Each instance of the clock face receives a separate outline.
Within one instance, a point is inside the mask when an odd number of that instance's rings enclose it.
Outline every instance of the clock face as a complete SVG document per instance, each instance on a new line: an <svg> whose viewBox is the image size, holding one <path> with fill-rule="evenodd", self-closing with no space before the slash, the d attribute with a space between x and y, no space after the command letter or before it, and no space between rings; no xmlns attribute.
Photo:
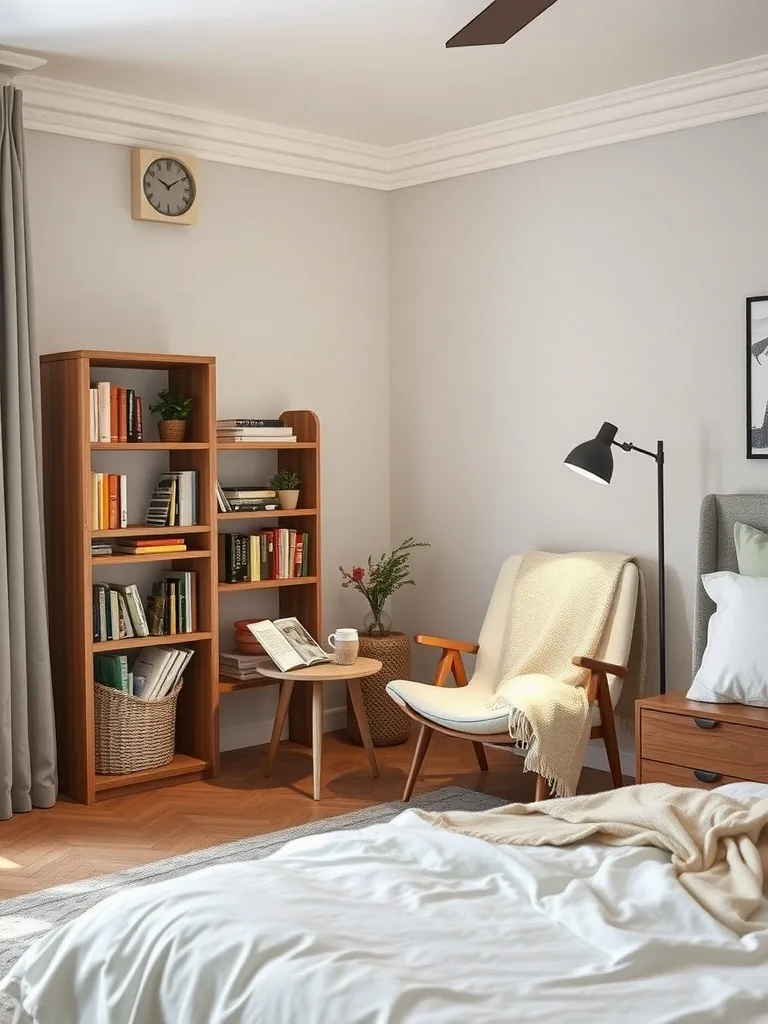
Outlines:
<svg viewBox="0 0 768 1024"><path fill-rule="evenodd" d="M172 157L162 157L152 161L146 168L142 184L145 197L154 210L163 216L176 217L183 215L192 207L196 196L195 182L190 172L184 164Z"/></svg>

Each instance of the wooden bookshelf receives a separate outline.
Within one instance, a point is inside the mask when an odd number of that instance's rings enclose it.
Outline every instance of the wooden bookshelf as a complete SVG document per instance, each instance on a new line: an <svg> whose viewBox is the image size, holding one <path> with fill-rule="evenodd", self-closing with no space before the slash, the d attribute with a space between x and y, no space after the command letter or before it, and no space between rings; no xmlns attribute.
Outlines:
<svg viewBox="0 0 768 1024"><path fill-rule="evenodd" d="M56 717L60 792L86 804L105 797L212 776L218 771L218 612L216 535L215 359L210 357L99 351L70 351L41 357L44 483L48 574L49 625ZM175 757L168 766L127 775L97 775L95 771L93 685L93 654L108 651L128 651L159 644L192 646L196 652L186 671L177 709ZM92 586L94 568L163 560L175 568L193 568L197 575L197 632L94 643L92 636ZM168 470L196 470L199 476L199 526L159 528L137 525L119 530L94 530L91 521L90 476L92 455L108 452L165 453ZM91 443L89 433L89 389L92 381L109 379L111 369L165 371L169 389L192 396L194 404L185 443ZM163 535L190 535L195 550L139 556L125 555L91 556L91 540L99 538ZM156 428L147 415L144 434Z"/></svg>
<svg viewBox="0 0 768 1024"><path fill-rule="evenodd" d="M322 640L321 617L321 508L320 436L319 421L314 412L293 410L281 413L284 425L292 427L297 442L221 442L216 445L219 452L238 452L245 456L257 452L275 452L276 468L296 471L301 479L300 500L305 507L297 510L248 513L218 513L216 517L217 528L228 522L274 519L292 517L296 529L309 535L309 577L239 583L218 582L219 597L245 591L278 590L278 617L295 616L316 639ZM289 721L290 739L311 746L311 688L296 686L291 699ZM238 682L222 678L218 687L221 694L264 685L259 681ZM244 529L237 529L232 532L248 532ZM218 552L218 542L213 549Z"/></svg>

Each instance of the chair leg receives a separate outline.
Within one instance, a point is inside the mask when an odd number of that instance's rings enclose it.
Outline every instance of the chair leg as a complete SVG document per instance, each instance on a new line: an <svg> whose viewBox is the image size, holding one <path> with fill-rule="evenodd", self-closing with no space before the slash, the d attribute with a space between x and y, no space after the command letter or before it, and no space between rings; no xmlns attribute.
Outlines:
<svg viewBox="0 0 768 1024"><path fill-rule="evenodd" d="M410 800L418 775L420 771L433 735L433 730L422 724L418 738L409 774L407 779L403 796L403 801L406 802Z"/></svg>
<svg viewBox="0 0 768 1024"><path fill-rule="evenodd" d="M488 764L483 744L480 742L473 742L473 746L480 770L483 772L488 772Z"/></svg>
<svg viewBox="0 0 768 1024"><path fill-rule="evenodd" d="M543 801L549 798L549 787L544 777L537 775L536 778L535 802Z"/></svg>
<svg viewBox="0 0 768 1024"><path fill-rule="evenodd" d="M614 718L614 712L605 678L600 681L597 692L597 699L600 713L603 736L613 787L618 788L623 787L623 779Z"/></svg>

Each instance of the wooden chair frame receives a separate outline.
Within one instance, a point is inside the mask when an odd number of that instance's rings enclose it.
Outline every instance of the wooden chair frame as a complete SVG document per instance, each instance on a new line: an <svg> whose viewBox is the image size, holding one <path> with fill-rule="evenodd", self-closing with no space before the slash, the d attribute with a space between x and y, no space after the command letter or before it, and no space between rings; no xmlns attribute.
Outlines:
<svg viewBox="0 0 768 1024"><path fill-rule="evenodd" d="M573 664L586 670L587 674L579 685L585 687L590 706L596 702L600 713L600 725L591 728L590 739L603 739L605 746L613 785L616 789L623 785L623 781L614 718L614 711L607 682L608 674L622 678L627 675L627 668L590 658L577 656L572 659ZM483 744L512 746L509 733L479 734L458 731L442 726L419 714L406 705L403 709L406 714L421 726L403 796L404 801L409 801L434 732L472 742L481 772L489 770ZM414 639L416 643L441 649L441 654L432 685L444 686L452 674L457 687L467 686L468 679L462 659L462 653L477 654L480 645L458 640L418 634ZM536 801L546 799L549 794L547 783L543 777L536 775Z"/></svg>

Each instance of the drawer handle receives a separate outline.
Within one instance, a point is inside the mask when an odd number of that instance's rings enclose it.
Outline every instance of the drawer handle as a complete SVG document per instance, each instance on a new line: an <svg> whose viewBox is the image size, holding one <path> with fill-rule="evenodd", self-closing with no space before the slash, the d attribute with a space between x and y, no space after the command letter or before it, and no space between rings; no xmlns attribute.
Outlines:
<svg viewBox="0 0 768 1024"><path fill-rule="evenodd" d="M715 728L717 724L717 720L708 719L704 718L694 717L693 720L696 726L701 729L711 729Z"/></svg>
<svg viewBox="0 0 768 1024"><path fill-rule="evenodd" d="M711 783L719 781L722 777L720 773L702 770L694 770L693 773L700 782L707 783Z"/></svg>

